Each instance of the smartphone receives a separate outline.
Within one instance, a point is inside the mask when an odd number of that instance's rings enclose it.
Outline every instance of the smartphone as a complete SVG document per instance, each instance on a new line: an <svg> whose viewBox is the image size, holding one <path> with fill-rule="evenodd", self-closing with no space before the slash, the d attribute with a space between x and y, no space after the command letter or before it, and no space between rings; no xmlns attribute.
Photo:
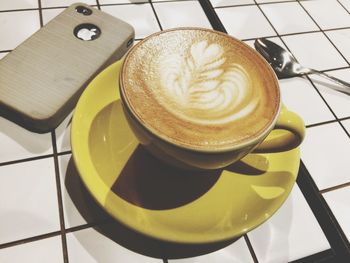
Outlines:
<svg viewBox="0 0 350 263"><path fill-rule="evenodd" d="M97 9L82 3L77 3L70 6L8 54L0 60L0 116L6 118L31 131L39 133L46 133L56 128L72 110L87 84L105 67L121 58L133 44L134 38L134 28L127 23Z"/></svg>

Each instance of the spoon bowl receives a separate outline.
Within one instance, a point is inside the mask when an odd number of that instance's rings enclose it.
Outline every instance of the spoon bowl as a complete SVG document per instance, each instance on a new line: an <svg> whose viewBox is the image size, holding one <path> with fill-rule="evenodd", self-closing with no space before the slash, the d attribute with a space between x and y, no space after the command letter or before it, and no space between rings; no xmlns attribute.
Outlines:
<svg viewBox="0 0 350 263"><path fill-rule="evenodd" d="M254 44L255 48L267 61L271 66L279 79L289 78L298 76L302 76L308 74L316 74L323 77L335 82L339 85L331 87L336 90L350 95L350 84L342 80L338 79L323 72L317 71L317 70L305 67L298 63L298 61L293 57L291 53L275 43L264 38L260 38L255 40Z"/></svg>
<svg viewBox="0 0 350 263"><path fill-rule="evenodd" d="M255 41L254 45L256 49L269 63L274 70L279 79L294 77L299 75L306 74L310 73L310 69L301 66L293 56L286 50L280 46L273 42L263 38L260 38Z"/></svg>

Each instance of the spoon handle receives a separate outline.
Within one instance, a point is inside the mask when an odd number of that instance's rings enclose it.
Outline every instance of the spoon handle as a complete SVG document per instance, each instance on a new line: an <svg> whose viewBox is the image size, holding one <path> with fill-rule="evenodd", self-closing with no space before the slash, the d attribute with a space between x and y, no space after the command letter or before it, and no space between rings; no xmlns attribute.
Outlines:
<svg viewBox="0 0 350 263"><path fill-rule="evenodd" d="M316 70L310 69L310 72L308 73L315 74L316 74L334 82L338 84L338 86L332 86L331 88L336 90L347 94L350 95L350 83L344 81L334 77L322 72Z"/></svg>

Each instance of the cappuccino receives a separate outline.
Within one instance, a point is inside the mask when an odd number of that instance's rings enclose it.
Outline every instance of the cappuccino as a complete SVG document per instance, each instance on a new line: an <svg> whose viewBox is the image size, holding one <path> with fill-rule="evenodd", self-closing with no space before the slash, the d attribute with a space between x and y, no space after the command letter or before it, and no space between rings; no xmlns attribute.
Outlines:
<svg viewBox="0 0 350 263"><path fill-rule="evenodd" d="M278 115L280 104L280 97L277 79L271 69L262 58L247 45L225 34L210 30L193 28L182 28L182 29L163 31L144 39L130 50L123 64L119 80L123 101L137 121L153 134L167 141L179 146L190 149L203 151L224 150L247 143L266 134L266 131L271 129Z"/></svg>

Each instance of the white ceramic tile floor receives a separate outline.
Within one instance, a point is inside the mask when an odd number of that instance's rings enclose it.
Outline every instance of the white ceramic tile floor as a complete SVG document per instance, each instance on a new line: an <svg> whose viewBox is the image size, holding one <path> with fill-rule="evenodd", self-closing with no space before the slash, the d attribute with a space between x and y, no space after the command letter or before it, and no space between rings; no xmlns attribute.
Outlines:
<svg viewBox="0 0 350 263"><path fill-rule="evenodd" d="M290 0L256 0L256 1L258 4L263 3L268 3L281 2L285 2Z"/></svg>
<svg viewBox="0 0 350 263"><path fill-rule="evenodd" d="M133 4L142 3L146 3L149 1L147 0L99 0L100 5L109 4Z"/></svg>
<svg viewBox="0 0 350 263"><path fill-rule="evenodd" d="M197 0L150 0L153 2L163 2L168 1L166 2L177 1L182 1L180 2L187 1L199 1Z"/></svg>
<svg viewBox="0 0 350 263"><path fill-rule="evenodd" d="M247 245L243 237L236 241L232 244L224 248L209 254L204 255L196 257L187 258L174 260L168 260L169 263L208 263L206 262L215 263L253 263L254 261L250 253Z"/></svg>
<svg viewBox="0 0 350 263"><path fill-rule="evenodd" d="M210 0L211 3L213 7L228 6L234 6L248 4L254 4L254 0Z"/></svg>
<svg viewBox="0 0 350 263"><path fill-rule="evenodd" d="M350 202L349 204L350 196L350 186L348 186L343 188L331 191L331 192L324 193L323 196L328 204L333 213L348 239L349 241L350 239L350 212L349 214L350 208Z"/></svg>
<svg viewBox="0 0 350 263"><path fill-rule="evenodd" d="M70 154L59 157L59 161L60 179L62 195L63 209L65 224L66 229L82 225L89 223L96 223L96 222L106 218L105 213L99 210L97 210L99 213L94 212L96 209L97 204L91 198L89 199L86 198L86 188L81 183L79 175L75 169L74 162ZM83 216L80 211L81 211L85 214ZM73 196L74 201L75 202L71 201ZM92 210L93 207L95 210Z"/></svg>
<svg viewBox="0 0 350 263"><path fill-rule="evenodd" d="M51 20L63 11L66 9L62 8L56 8L54 9L46 9L42 10L43 24L45 25Z"/></svg>
<svg viewBox="0 0 350 263"><path fill-rule="evenodd" d="M277 35L257 6L243 6L241 7L217 8L216 12L226 29L229 34L237 38L242 39L246 39L262 37Z"/></svg>
<svg viewBox="0 0 350 263"><path fill-rule="evenodd" d="M350 59L350 48L349 50L350 42L350 29L345 29L343 30L339 30L327 31L326 34L331 40L338 49L344 56L349 63Z"/></svg>
<svg viewBox="0 0 350 263"><path fill-rule="evenodd" d="M58 206L55 176L54 162L53 158L45 158L45 159L4 166L0 167L0 216L1 220L0 229L0 243L5 243L44 234L60 230Z"/></svg>
<svg viewBox="0 0 350 263"><path fill-rule="evenodd" d="M346 8L349 13L350 11L350 0L339 0L339 1L343 6L344 7Z"/></svg>
<svg viewBox="0 0 350 263"><path fill-rule="evenodd" d="M66 229L77 226L84 225L87 223L86 221L79 212L71 199L67 190L66 183L66 179L68 164L72 156L70 154L59 156L59 160L60 178L62 195L63 211L65 227ZM80 189L76 190L80 192Z"/></svg>
<svg viewBox="0 0 350 263"><path fill-rule="evenodd" d="M311 175L320 190L342 184L350 181L350 170L348 156L350 156L350 139L338 123L332 123L330 124L309 128L308 127L305 139L302 145L301 158Z"/></svg>
<svg viewBox="0 0 350 263"><path fill-rule="evenodd" d="M312 1L305 1L299 2L304 6L308 12L314 19L319 26L323 29L328 29L346 27L350 26L350 17L348 12L339 4L337 0L314 0Z"/></svg>
<svg viewBox="0 0 350 263"><path fill-rule="evenodd" d="M160 259L157 259L144 256L131 251L121 246L115 242L91 228L77 231L67 234L67 241L69 260L70 263L82 263L80 262L89 263L95 262L112 263L118 262L139 263L139 262L146 263L160 263L164 262Z"/></svg>
<svg viewBox="0 0 350 263"><path fill-rule="evenodd" d="M109 6L101 6L101 10L106 12L116 17L129 23L134 27L135 31L135 38L139 39L147 36L160 30L159 26L156 19L150 4L148 3L146 4L141 4Z"/></svg>
<svg viewBox="0 0 350 263"><path fill-rule="evenodd" d="M71 199L66 186L67 183L65 179L66 179L68 164L71 158L70 154L66 155L64 155L59 157L59 161L60 179L62 195L63 209L64 216L65 226L66 229L77 226L86 224L87 222L79 212ZM80 192L80 189L76 190Z"/></svg>
<svg viewBox="0 0 350 263"><path fill-rule="evenodd" d="M95 5L97 4L96 0L84 0L80 1L74 0L41 0L41 4L43 8L48 7L66 7L71 5L72 4L79 2L84 3L90 5Z"/></svg>
<svg viewBox="0 0 350 263"><path fill-rule="evenodd" d="M302 78L292 78L290 79L284 79L279 81L282 95L282 100L288 109L297 113L302 117L306 125L318 123L336 119L333 115L310 82L306 79Z"/></svg>
<svg viewBox="0 0 350 263"><path fill-rule="evenodd" d="M55 131L56 139L57 151L58 153L62 152L69 151L71 150L70 137L71 125L70 123L73 113L70 113L66 118L57 128Z"/></svg>
<svg viewBox="0 0 350 263"><path fill-rule="evenodd" d="M350 134L350 120L344 120L346 121L342 121L342 123L349 134Z"/></svg>
<svg viewBox="0 0 350 263"><path fill-rule="evenodd" d="M271 4L265 5L261 5L261 8L265 14L272 23L279 34L285 34L310 31L314 31L319 30L317 26L303 9L297 2L286 2L288 3Z"/></svg>
<svg viewBox="0 0 350 263"><path fill-rule="evenodd" d="M31 11L25 11L3 12L0 13L0 34L1 38L0 45L0 50L11 50L13 49L26 39L40 28L39 10L33 10Z"/></svg>
<svg viewBox="0 0 350 263"><path fill-rule="evenodd" d="M186 1L184 2L174 2L154 3L154 7L163 29L167 29L177 27L185 27L190 26L197 27L212 28L202 8L199 3L200 2L194 1Z"/></svg>
<svg viewBox="0 0 350 263"><path fill-rule="evenodd" d="M326 101L330 106L335 114L339 118L350 117L350 106L349 108L350 100L350 96L341 92L333 90L331 87L336 87L336 84L324 78L315 75L315 76L311 75L310 77L313 82L319 90ZM328 72L326 73L330 75L349 82L350 84L350 69L343 69L341 70L337 70Z"/></svg>
<svg viewBox="0 0 350 263"><path fill-rule="evenodd" d="M38 1L36 0L19 0L15 1L0 1L0 9L1 11L6 10L26 9L34 8L38 8Z"/></svg>
<svg viewBox="0 0 350 263"><path fill-rule="evenodd" d="M1 144L0 159L0 163L5 162L22 159L33 157L41 155L52 154L53 152L51 137L50 133L43 134L39 134L30 132L19 126L1 117L0 118L0 140Z"/></svg>
<svg viewBox="0 0 350 263"><path fill-rule="evenodd" d="M282 37L284 41L289 48L293 54L302 65L316 69L321 70L331 69L348 66L347 62L343 59L339 53L323 34L319 32L314 33L310 33L287 36Z"/></svg>
<svg viewBox="0 0 350 263"><path fill-rule="evenodd" d="M298 187L294 186L293 190L288 198L281 208L267 221L259 227L248 234L249 238L251 242L257 257L260 263L281 262L288 262L299 259L312 254L323 251L330 248L329 244L307 203L303 195Z"/></svg>
<svg viewBox="0 0 350 263"><path fill-rule="evenodd" d="M15 263L24 262L28 263L32 262L39 263L60 263L64 262L63 260L62 245L61 236L56 236L54 237L48 238L15 246L3 249L0 250L0 262L5 263Z"/></svg>
<svg viewBox="0 0 350 263"><path fill-rule="evenodd" d="M53 162L52 158L10 165L0 166L0 200L7 200L0 203L0 244L2 243L59 230L59 222ZM288 201L275 215L278 219L273 218L249 235L260 262L286 262L330 247L298 189L299 194L293 194L292 201ZM349 138L339 125L335 123L308 129L306 140L302 148L303 160L319 187L323 185L327 187L349 181L349 171L346 165L350 151ZM67 234L69 262L162 262L162 260L151 258L129 251L91 228ZM214 6L236 6L229 8L215 8L229 33L241 39L251 39L256 37L276 35L266 18L255 5L253 0L210 0ZM0 117L0 163L52 153L51 134L40 135L29 132ZM280 80L283 99L289 109L296 111L310 124L334 119L316 92L306 80L296 79ZM299 60L322 69L328 69L349 66L322 34L302 34L284 38ZM100 4L117 4L112 6L102 6L103 11L107 10L136 27L137 38L141 38L160 30L151 6L147 4L136 4L144 0L99 0ZM0 50L11 50L40 27L38 10L29 11L0 12L0 35L4 36L0 42ZM63 262L62 256L61 237L58 236L0 250L0 262L30 262L34 259L38 262ZM291 0L255 0L263 10L273 10L265 12L279 33L304 31L312 27L309 19ZM203 11L199 11L201 18L197 19L197 11L202 9L196 0L187 0L179 2L157 0L153 0L156 10L161 5L165 6L166 18L159 18L164 28L203 22ZM312 6L310 12L321 26L325 28L347 24L350 16L346 18L336 2L331 0L315 1L302 1L304 6ZM221 250L202 256L178 260L169 260L169 262L252 262L245 240L241 240ZM78 226L87 222L77 209L67 192L65 181L66 170L70 155L61 155L59 159L59 166L66 228ZM349 195L344 188L324 194L325 198L349 238L349 216L347 212ZM350 116L349 96L330 91L314 82L337 116L341 118ZM325 32L348 60L349 58L348 30L334 30ZM58 152L70 150L68 119L55 131ZM15 9L36 8L39 2L35 0L0 1L0 10ZM8 224L16 224L21 218L13 217L4 206L29 212L36 219L29 218L30 227L19 226L3 228ZM300 17L297 24L292 24L289 18L282 21L273 11L287 5L289 13L285 13L284 18L293 13ZM71 5L74 0L41 0L42 7L59 7ZM64 9L43 9L44 24ZM329 73L349 81L350 69L331 71ZM179 5L184 6L195 6L188 16L183 15L183 10ZM328 12L327 17L323 14L325 6L337 6L334 12ZM21 182L18 193L7 185ZM341 122L350 134L350 119ZM350 10L350 0L339 0L344 6ZM85 0L87 4L97 5L96 0ZM43 208L49 213L43 214L37 211ZM76 192L79 196L81 188L77 187ZM42 224L38 223L44 218L48 219ZM5 211L5 217L13 220L5 220L2 226ZM312 3L320 3L320 8ZM254 41L249 41L248 45L253 45ZM287 1L291 3L273 3ZM9 173L13 175L8 181ZM6 53L0 53L0 58Z"/></svg>

